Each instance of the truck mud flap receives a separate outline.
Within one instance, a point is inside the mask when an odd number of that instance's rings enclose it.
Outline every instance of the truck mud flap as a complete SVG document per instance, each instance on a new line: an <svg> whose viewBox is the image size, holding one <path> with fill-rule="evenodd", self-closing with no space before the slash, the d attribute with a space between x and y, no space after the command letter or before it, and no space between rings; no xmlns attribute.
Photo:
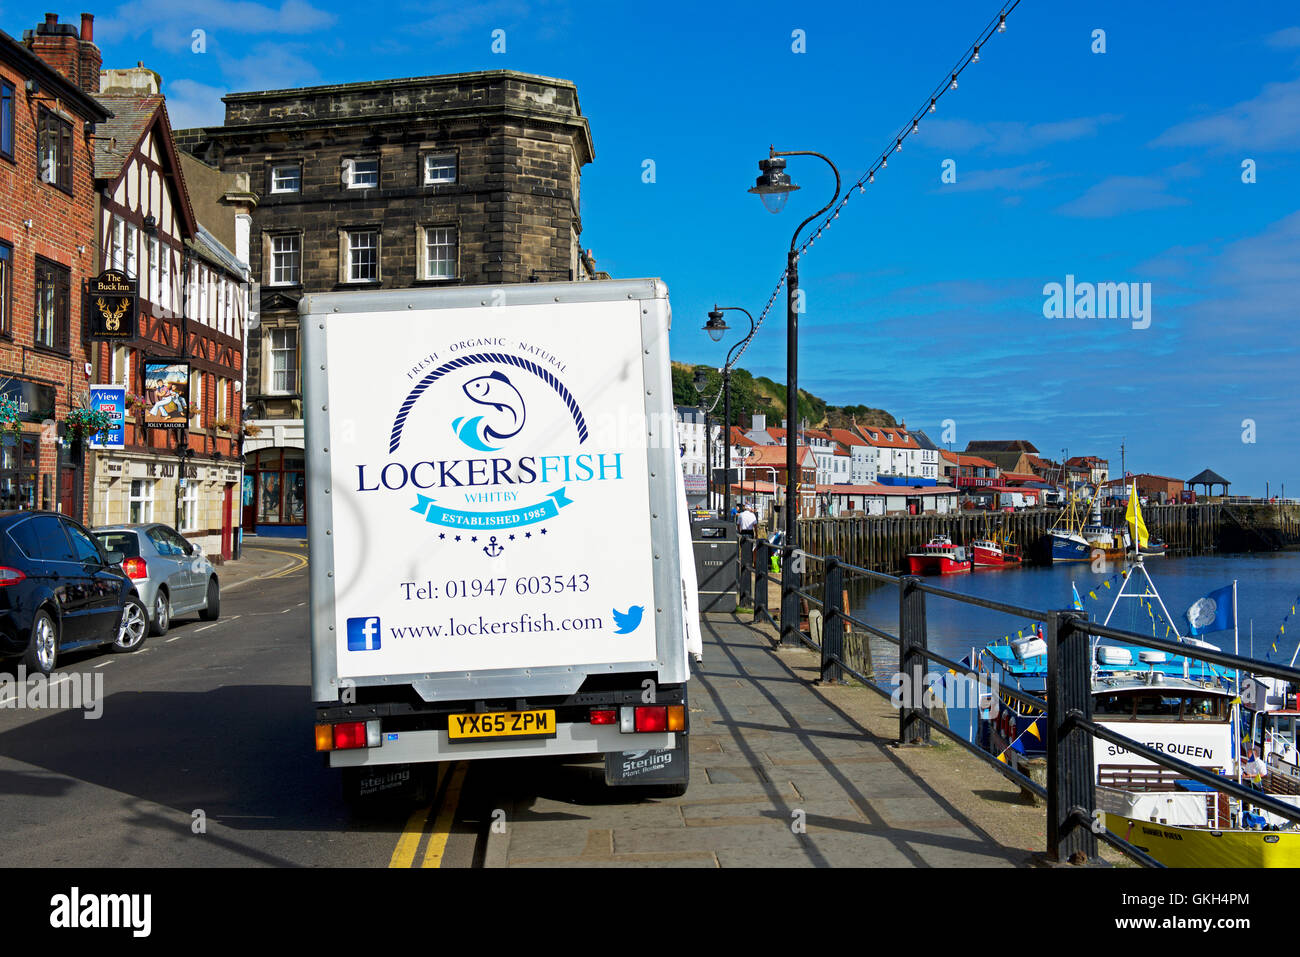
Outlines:
<svg viewBox="0 0 1300 957"><path fill-rule="evenodd" d="M689 754L686 735L680 735L680 747L673 749L657 749L609 752L605 756L605 783L609 786L686 785L689 778Z"/></svg>
<svg viewBox="0 0 1300 957"><path fill-rule="evenodd" d="M350 798L367 802L398 800L418 800L427 788L428 771L424 766L407 764L368 766L345 769L345 784Z"/></svg>

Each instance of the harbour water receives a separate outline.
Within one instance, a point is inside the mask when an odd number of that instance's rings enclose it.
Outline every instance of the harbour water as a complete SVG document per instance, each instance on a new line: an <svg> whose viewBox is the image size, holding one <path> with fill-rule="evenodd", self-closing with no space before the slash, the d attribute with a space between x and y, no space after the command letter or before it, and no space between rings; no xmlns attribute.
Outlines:
<svg viewBox="0 0 1300 957"><path fill-rule="evenodd" d="M1184 613L1195 600L1238 581L1239 653L1284 664L1290 660L1300 637L1300 617L1290 617L1280 638L1277 631L1300 595L1300 552L1284 552L1148 558L1144 563L1179 633L1186 635L1188 629ZM1094 572L1089 564L978 570L968 573L932 577L927 580L944 589L1044 610L1072 607L1072 582L1082 598L1084 610L1094 621L1104 620L1121 583L1118 571L1129 566L1113 563L1105 572ZM1035 622L931 596L926 600L929 647L952 658L961 658L971 650L1031 628ZM898 627L898 594L896 586L866 588L852 596L853 615L895 635ZM1111 625L1144 634L1166 635L1166 624L1155 620L1138 602L1124 600L1111 619ZM871 645L877 674L885 678L897 668L895 646L875 639ZM1226 651L1233 651L1232 632L1202 636ZM1254 627L1253 655L1250 635L1252 619Z"/></svg>

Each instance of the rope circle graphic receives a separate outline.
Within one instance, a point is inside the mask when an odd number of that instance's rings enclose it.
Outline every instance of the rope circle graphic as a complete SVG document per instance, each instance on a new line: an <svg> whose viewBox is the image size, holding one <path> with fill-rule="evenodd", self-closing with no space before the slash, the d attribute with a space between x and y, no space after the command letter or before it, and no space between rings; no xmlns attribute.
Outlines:
<svg viewBox="0 0 1300 957"><path fill-rule="evenodd" d="M395 453L400 443L403 429L407 418L416 401L429 386L449 373L470 365L493 362L512 366L531 372L554 389L564 402L573 417L580 441L585 442L589 436L584 417L575 399L567 389L552 373L529 360L502 353L481 353L461 357L440 366L421 379L403 402L395 419L390 440L390 454Z"/></svg>

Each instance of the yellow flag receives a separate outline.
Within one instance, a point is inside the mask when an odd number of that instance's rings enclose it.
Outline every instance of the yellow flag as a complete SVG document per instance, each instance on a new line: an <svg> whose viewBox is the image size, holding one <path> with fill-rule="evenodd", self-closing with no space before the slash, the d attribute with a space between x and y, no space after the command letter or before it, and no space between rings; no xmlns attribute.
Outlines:
<svg viewBox="0 0 1300 957"><path fill-rule="evenodd" d="M1139 547L1144 548L1148 546L1149 540L1148 532L1142 517L1137 495L1136 482L1134 481L1126 513L1126 520L1133 529L1133 536Z"/></svg>
<svg viewBox="0 0 1300 957"><path fill-rule="evenodd" d="M1036 738L1041 740L1041 735L1037 727L1037 721L1031 724L1027 730L1032 735Z"/></svg>
<svg viewBox="0 0 1300 957"><path fill-rule="evenodd" d="M1005 764L1007 760L1005 756L1005 752L998 755L997 760Z"/></svg>

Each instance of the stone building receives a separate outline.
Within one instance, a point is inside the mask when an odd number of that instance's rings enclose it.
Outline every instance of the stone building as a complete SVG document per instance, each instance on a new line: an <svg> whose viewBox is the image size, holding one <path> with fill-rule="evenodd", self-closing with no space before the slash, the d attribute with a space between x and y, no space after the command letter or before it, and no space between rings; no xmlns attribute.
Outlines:
<svg viewBox="0 0 1300 957"><path fill-rule="evenodd" d="M67 413L86 403L88 382L82 336L81 283L95 273L96 199L91 138L95 125L109 119L109 112L90 96L97 88L101 55L93 42L92 17L83 15L81 30L50 15L34 30L26 31L22 43L0 31L0 396L5 414L0 424L0 509L56 509L82 520L86 487L82 444L65 438Z"/></svg>
<svg viewBox="0 0 1300 957"><path fill-rule="evenodd" d="M507 71L491 71L229 95L224 126L179 132L181 148L226 173L245 173L258 200L250 235L250 265L260 288L260 328L250 336L247 394L248 437L245 442L244 529L260 534L305 535L304 462L297 306L304 293L598 278L592 259L581 251L580 170L593 159L592 140L572 82Z"/></svg>

